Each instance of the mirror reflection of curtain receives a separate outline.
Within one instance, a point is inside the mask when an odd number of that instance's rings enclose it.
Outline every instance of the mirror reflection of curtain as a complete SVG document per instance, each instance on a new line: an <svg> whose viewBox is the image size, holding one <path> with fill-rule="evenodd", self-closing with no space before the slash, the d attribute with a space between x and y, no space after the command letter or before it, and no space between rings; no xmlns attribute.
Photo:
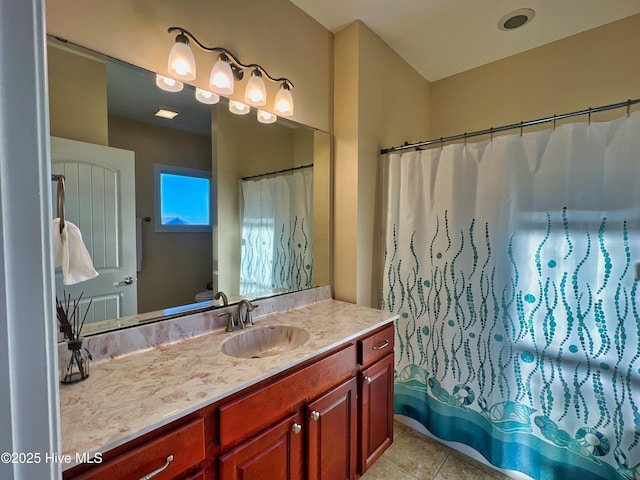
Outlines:
<svg viewBox="0 0 640 480"><path fill-rule="evenodd" d="M637 264L640 254L640 135L640 111L610 122L566 124L553 130L497 137L489 141L383 157L388 196L383 308L398 314L397 331L395 410L418 421L437 437L470 446L495 466L524 473L536 479L640 479L640 297Z"/></svg>
<svg viewBox="0 0 640 480"><path fill-rule="evenodd" d="M240 294L263 292L281 292L304 289L312 287L313 229L312 207L313 203L313 171L311 167L294 172L256 180L246 180L241 182L242 210L242 231L240 289Z"/></svg>

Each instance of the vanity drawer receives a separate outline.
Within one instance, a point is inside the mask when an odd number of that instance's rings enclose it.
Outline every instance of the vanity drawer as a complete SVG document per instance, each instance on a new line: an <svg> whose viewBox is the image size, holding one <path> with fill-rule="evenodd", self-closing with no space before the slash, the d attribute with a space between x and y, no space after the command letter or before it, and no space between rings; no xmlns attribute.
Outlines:
<svg viewBox="0 0 640 480"><path fill-rule="evenodd" d="M359 344L359 363L363 366L369 365L390 352L393 351L395 337L393 324L390 324L382 330L358 342Z"/></svg>
<svg viewBox="0 0 640 480"><path fill-rule="evenodd" d="M294 411L303 403L325 392L354 374L357 369L355 344L349 344L344 348L329 356L246 395L221 406L219 410L220 434L220 444L223 450L237 444Z"/></svg>
<svg viewBox="0 0 640 480"><path fill-rule="evenodd" d="M74 477L74 480L137 480L166 465L166 468L153 477L154 480L168 480L176 477L190 468L200 463L205 457L204 423L202 417L134 448L81 475ZM172 461L168 462L169 456L173 456Z"/></svg>

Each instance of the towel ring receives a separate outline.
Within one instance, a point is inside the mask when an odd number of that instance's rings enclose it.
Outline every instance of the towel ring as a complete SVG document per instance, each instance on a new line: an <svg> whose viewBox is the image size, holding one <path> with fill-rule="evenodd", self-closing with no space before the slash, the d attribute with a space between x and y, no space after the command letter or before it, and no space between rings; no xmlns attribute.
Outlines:
<svg viewBox="0 0 640 480"><path fill-rule="evenodd" d="M64 175L58 175L52 174L51 179L53 181L57 181L57 214L59 218L60 222L59 228L61 234L65 224L64 204L65 202L65 188L64 183L65 179Z"/></svg>

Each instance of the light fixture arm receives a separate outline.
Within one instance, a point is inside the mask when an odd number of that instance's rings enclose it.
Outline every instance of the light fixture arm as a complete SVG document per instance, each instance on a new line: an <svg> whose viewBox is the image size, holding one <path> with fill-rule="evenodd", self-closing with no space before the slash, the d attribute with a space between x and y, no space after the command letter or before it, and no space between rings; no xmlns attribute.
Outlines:
<svg viewBox="0 0 640 480"><path fill-rule="evenodd" d="M174 26L168 28L168 33L178 31L180 35L188 37L196 43L202 50L213 52L219 52L231 58L236 65L232 65L232 69L236 72L240 69L237 68L238 65L244 69L258 69L272 81L275 82L283 82L283 84L294 88L293 84L289 79L284 77L276 78L272 77L261 65L253 63L251 64L245 64L238 60L236 56L227 49L222 47L209 47L204 45L191 33L187 30L181 27Z"/></svg>

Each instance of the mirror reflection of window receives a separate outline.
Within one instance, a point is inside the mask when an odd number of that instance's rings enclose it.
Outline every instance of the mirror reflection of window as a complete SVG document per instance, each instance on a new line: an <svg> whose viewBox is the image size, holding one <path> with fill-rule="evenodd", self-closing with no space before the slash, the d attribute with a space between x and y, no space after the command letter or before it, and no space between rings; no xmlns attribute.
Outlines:
<svg viewBox="0 0 640 480"><path fill-rule="evenodd" d="M209 171L167 165L155 164L156 212L156 232L182 232L205 231L210 230L212 225L211 204L211 172Z"/></svg>

